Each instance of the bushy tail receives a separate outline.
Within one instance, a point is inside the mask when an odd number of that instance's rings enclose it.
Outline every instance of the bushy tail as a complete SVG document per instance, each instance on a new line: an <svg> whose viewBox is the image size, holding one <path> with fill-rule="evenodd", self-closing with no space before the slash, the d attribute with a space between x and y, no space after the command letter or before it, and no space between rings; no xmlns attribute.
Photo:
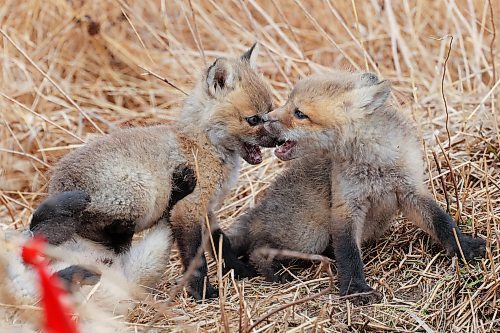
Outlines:
<svg viewBox="0 0 500 333"><path fill-rule="evenodd" d="M123 270L128 281L132 284L148 287L152 287L157 284L165 271L169 261L172 242L170 227L165 220L161 220L142 239L133 243L129 251L122 254L121 259Z"/></svg>

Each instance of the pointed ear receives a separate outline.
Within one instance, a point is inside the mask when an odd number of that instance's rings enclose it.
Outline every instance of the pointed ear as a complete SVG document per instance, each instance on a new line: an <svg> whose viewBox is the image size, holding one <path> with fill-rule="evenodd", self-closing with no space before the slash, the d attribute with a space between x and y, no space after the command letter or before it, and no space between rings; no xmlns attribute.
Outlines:
<svg viewBox="0 0 500 333"><path fill-rule="evenodd" d="M233 89L235 81L234 76L234 70L226 60L222 58L219 58L208 68L206 80L208 90L211 95L215 97L219 96L223 96Z"/></svg>
<svg viewBox="0 0 500 333"><path fill-rule="evenodd" d="M376 84L369 86L360 88L358 94L358 104L359 108L370 110L374 110L378 108L383 105L386 101L391 91L391 84L388 80L384 80Z"/></svg>
<svg viewBox="0 0 500 333"><path fill-rule="evenodd" d="M363 73L361 76L361 86L371 86L376 84L379 83L379 79L377 75L373 73L367 72L368 73Z"/></svg>
<svg viewBox="0 0 500 333"><path fill-rule="evenodd" d="M257 42L253 44L250 49L245 52L241 57L241 60L248 62L250 64L251 68L256 68L256 60L258 56L259 50L259 45Z"/></svg>

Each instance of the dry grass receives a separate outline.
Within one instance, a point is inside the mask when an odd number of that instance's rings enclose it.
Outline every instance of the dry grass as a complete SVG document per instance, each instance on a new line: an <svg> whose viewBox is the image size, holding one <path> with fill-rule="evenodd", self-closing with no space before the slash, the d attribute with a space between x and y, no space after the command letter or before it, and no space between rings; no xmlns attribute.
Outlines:
<svg viewBox="0 0 500 333"><path fill-rule="evenodd" d="M216 56L239 54L256 39L264 45L259 62L264 73L271 83L276 102L281 103L298 77L335 67L369 70L393 81L395 99L404 112L410 112L421 129L429 170L429 187L438 201L457 217L463 230L488 240L487 258L470 266L460 265L431 244L429 238L404 220L398 221L384 240L364 250L368 283L385 294L382 302L368 306L355 306L337 297L336 285L331 292L316 299L278 312L260 324L254 331L382 331L491 332L500 329L499 168L498 77L493 64L500 64L498 37L495 44L494 25L500 26L497 1L390 1L223 0L117 1L31 1L3 0L0 9L0 110L0 223L14 229L26 226L33 209L43 197L49 169L58 158L81 143L92 133L107 132L119 127L169 122L174 108L180 105L184 96L180 90L189 91L201 68ZM244 331L259 317L267 312L328 287L329 278L317 265L301 273L293 284L269 285L259 279L237 282L229 276L217 277L215 263L211 265L211 279L223 287L221 300L196 304L184 294L173 299L164 315L154 316L182 272L179 260L175 256L152 303L136 309L129 320L139 330L149 325L153 331L183 330L188 331ZM245 166L237 186L219 214L225 225L254 204L256 195L270 183L281 165L270 155L260 166ZM145 72L141 67L148 68L173 84L175 89ZM448 59L450 36L454 36Z"/></svg>

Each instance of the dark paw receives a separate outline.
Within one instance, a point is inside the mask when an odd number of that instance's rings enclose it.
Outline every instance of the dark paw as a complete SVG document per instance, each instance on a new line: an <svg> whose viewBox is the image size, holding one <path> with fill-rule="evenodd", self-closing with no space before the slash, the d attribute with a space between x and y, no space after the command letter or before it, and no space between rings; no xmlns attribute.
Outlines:
<svg viewBox="0 0 500 333"><path fill-rule="evenodd" d="M172 191L169 206L172 207L176 203L185 197L193 192L196 186L197 182L196 174L194 170L187 166L183 165L176 168L173 173L172 180Z"/></svg>
<svg viewBox="0 0 500 333"><path fill-rule="evenodd" d="M379 301L382 297L382 294L378 292L366 284L366 281L354 281L350 285L346 286L341 286L340 291L340 295L345 299L349 299L353 303L358 305L369 304Z"/></svg>
<svg viewBox="0 0 500 333"><path fill-rule="evenodd" d="M464 256L467 261L471 261L477 258L483 258L486 253L486 242L482 239L478 238L474 238L466 235L463 235L460 240L461 246L462 251ZM460 251L458 248L455 254L461 257Z"/></svg>
<svg viewBox="0 0 500 333"><path fill-rule="evenodd" d="M237 260L232 260L230 263L226 262L223 271L224 275L225 274L231 270L231 269L234 270L234 274L237 279L251 278L256 276L258 274L255 270L251 265L240 260L236 259Z"/></svg>
<svg viewBox="0 0 500 333"><path fill-rule="evenodd" d="M213 299L218 297L218 289L213 286L212 284L208 283L206 284L206 288L204 288L204 284L199 282L200 281L197 281L193 283L187 288L189 294L195 299L199 301L199 300L208 299Z"/></svg>
<svg viewBox="0 0 500 333"><path fill-rule="evenodd" d="M345 299L349 299L350 302L356 305L366 305L375 303L379 302L382 298L382 294L379 292L373 289L369 290L371 291L366 291L362 293L355 293L344 296Z"/></svg>
<svg viewBox="0 0 500 333"><path fill-rule="evenodd" d="M66 289L71 291L76 287L84 285L94 285L98 283L101 277L100 273L84 267L77 265L72 265L53 274L59 277Z"/></svg>
<svg viewBox="0 0 500 333"><path fill-rule="evenodd" d="M294 280L294 278L288 271L284 270L280 270L272 274L270 274L266 276L266 280L273 283L278 283L282 284L290 282Z"/></svg>

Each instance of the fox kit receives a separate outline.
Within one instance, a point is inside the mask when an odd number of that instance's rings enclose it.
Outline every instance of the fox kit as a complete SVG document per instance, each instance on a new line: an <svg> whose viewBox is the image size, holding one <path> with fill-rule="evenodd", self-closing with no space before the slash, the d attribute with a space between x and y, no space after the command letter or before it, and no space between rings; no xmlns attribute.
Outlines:
<svg viewBox="0 0 500 333"><path fill-rule="evenodd" d="M171 219L173 235L178 244L183 264L187 269L202 242L202 229L206 216L211 215L237 179L241 157L251 164L258 164L263 160L259 146L274 147L275 141L263 128L262 117L272 109L272 101L269 87L255 68L256 44L238 59L219 58L204 71L202 77L182 108L178 123L174 125L121 130L93 141L63 158L56 166L49 185L49 193L51 197L63 194L77 195L72 202L56 205L61 213L37 218L36 212L31 224L31 230L47 235L53 244L67 239L51 239L55 229L67 230L67 235L74 234L105 245L119 254L128 248L133 235L152 226L164 215L172 196L172 185L176 178L192 177L196 174L197 183L193 193L178 202L172 210ZM229 243L213 218L211 228L215 236L224 238L223 255L227 269L234 268L237 275L246 276L251 271L232 254ZM206 259L203 255L201 263L189 281L188 291L196 298L202 298L207 271ZM207 280L206 287L206 296L215 297L218 293ZM76 201L76 206L83 206L77 209L70 208Z"/></svg>
<svg viewBox="0 0 500 333"><path fill-rule="evenodd" d="M148 294L141 287L151 288L156 286L162 276L169 261L172 238L169 222L169 212L176 202L192 192L196 185L196 180L186 168L179 172L174 172L172 194L164 215L146 234L142 239L131 241L126 251L117 252L106 243L98 243L78 235L74 229L68 236L68 228L58 228L44 229L44 223L51 223L51 217L58 217L65 213L69 222L73 221L73 212L82 211L87 203L82 193L77 191L63 192L53 195L38 208L34 215L34 221L41 221L41 230L50 231L47 236L59 244L49 248L58 256L50 260L49 266L50 272L57 276L70 293L70 299L75 306L74 310L78 316L78 327L83 332L124 332L129 330L122 320L115 320L116 316L123 316ZM10 232L0 237L0 241L6 241L5 245L0 247L0 283L5 289L0 288L0 302L16 306L36 305L40 295L37 279L32 269L28 268L21 262L19 246L15 246L16 242L24 241L26 237ZM28 313L5 311L0 314L0 332L4 326L8 327L25 328L27 332L35 332L34 328L39 324L39 320Z"/></svg>
<svg viewBox="0 0 500 333"><path fill-rule="evenodd" d="M171 240L171 232L166 220L161 220L142 239L133 241L129 251L119 254L100 245L77 236L72 239L51 249L64 258L51 260L49 269L63 279L64 284L70 293L69 299L78 318L79 329L83 332L128 332L127 326L121 320L115 320L116 316L123 316L147 295L140 287L154 287L162 276L169 259ZM17 311L0 311L0 332L2 327L25 328L27 332L34 332L40 321L37 316L33 317L28 306L36 306L40 296L38 278L33 271L21 262L20 247L14 244L24 237L11 235L2 235L2 241L11 241L0 248L0 302L17 307Z"/></svg>
<svg viewBox="0 0 500 333"><path fill-rule="evenodd" d="M458 228L454 220L440 208L424 188L422 155L412 122L399 112L386 104L390 91L389 81L381 81L372 73L357 74L341 72L331 76L314 76L301 81L295 86L285 105L266 115L266 129L285 143L275 150L275 155L282 160L290 160L305 156L291 165L270 189L267 198L238 223L230 234L236 248L241 244L248 246L250 241L242 242L239 230L245 230L253 244L250 249L260 246L274 246L312 253L320 253L326 249L331 238L334 253L337 263L341 295L360 293L373 291L365 282L360 246L363 241L374 238L380 234L394 215L400 211L439 242L450 255L463 255L467 261L485 254L485 241L465 235ZM254 256L253 261L261 272L270 276L276 263Z"/></svg>
<svg viewBox="0 0 500 333"><path fill-rule="evenodd" d="M331 168L331 160L322 154L318 154L289 162L283 171L266 190L255 206L243 215L229 227L226 234L236 255L247 257L250 263L266 280L274 282L284 282L293 278L285 271L281 271L282 260L278 258L272 258L258 250L262 248L268 248L292 250L310 254L326 254L331 247L330 227L331 183L329 175Z"/></svg>

